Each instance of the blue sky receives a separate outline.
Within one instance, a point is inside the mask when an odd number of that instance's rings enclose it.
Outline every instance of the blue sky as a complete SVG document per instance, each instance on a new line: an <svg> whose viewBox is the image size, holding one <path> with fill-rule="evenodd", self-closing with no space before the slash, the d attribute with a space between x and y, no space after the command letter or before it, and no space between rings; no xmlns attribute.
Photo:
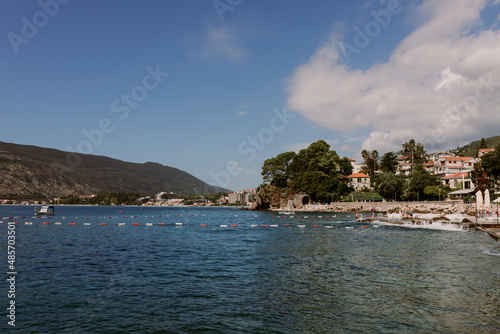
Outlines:
<svg viewBox="0 0 500 334"><path fill-rule="evenodd" d="M0 1L1 59L0 66L2 141L96 154L138 163L152 161L184 170L209 183L232 189L251 188L261 183L260 169L264 160L285 151L298 150L319 139L327 140L340 155L360 159L361 149L376 149L381 153L400 149L402 142L414 138L425 143L429 150L452 148L472 140L500 134L498 127L500 90L498 18L500 11L499 0L381 1L256 1L240 0L193 1L115 1L41 0L41 1Z"/></svg>

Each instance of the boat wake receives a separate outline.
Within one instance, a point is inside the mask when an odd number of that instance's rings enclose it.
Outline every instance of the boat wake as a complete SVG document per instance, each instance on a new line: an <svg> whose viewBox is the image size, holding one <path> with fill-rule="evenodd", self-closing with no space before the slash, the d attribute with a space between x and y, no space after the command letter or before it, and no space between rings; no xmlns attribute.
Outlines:
<svg viewBox="0 0 500 334"><path fill-rule="evenodd" d="M496 249L494 250L490 248L484 246L480 246L479 248L482 253L489 255L496 256L500 256L500 250Z"/></svg>

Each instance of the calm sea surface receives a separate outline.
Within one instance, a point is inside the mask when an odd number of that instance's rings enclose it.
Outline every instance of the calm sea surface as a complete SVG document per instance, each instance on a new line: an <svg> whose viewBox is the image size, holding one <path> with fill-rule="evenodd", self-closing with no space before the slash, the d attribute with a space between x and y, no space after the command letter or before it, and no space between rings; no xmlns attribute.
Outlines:
<svg viewBox="0 0 500 334"><path fill-rule="evenodd" d="M4 277L9 278L7 247L8 221L18 221L15 225L15 299L8 297L10 286L5 278L0 286L0 304L3 310L0 333L333 333L500 333L500 244L484 233L381 225L362 228L365 224L356 223L353 216L311 213L292 218L274 217L272 213L219 208L205 209L183 208L105 207L57 207L56 217L33 218L33 206L0 206L0 224L2 252L0 266ZM15 300L15 328L8 324L7 309L11 300Z"/></svg>

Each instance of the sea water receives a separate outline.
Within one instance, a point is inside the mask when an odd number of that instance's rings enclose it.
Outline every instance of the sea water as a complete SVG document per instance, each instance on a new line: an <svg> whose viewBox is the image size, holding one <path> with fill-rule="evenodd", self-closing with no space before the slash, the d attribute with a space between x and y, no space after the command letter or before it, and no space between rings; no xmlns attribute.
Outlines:
<svg viewBox="0 0 500 334"><path fill-rule="evenodd" d="M0 286L0 303L4 311L0 325L0 333L364 333L500 333L500 244L484 233L461 231L448 225L438 229L356 223L353 214L309 213L278 217L276 213L220 208L107 207L58 206L54 217L33 217L33 206L0 206L0 223L2 254L0 261L4 277L10 278L8 258L9 231L15 230L15 298L8 297L10 284L5 278ZM15 327L9 324L9 302L15 300Z"/></svg>

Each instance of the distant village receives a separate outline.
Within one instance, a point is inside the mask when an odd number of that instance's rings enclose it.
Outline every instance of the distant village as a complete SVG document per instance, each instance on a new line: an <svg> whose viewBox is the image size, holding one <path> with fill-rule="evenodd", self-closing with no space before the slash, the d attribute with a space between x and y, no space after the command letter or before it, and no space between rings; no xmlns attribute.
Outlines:
<svg viewBox="0 0 500 334"><path fill-rule="evenodd" d="M428 162L424 164L425 169L430 173L439 177L443 186L449 187L450 189L455 191L449 193L450 196L468 194L474 191L475 188L471 180L471 173L476 163L480 161L482 156L487 153L494 150L494 148L487 148L485 149L479 149L477 158L471 157L460 157L449 151L442 151L428 155L427 158ZM349 176L349 183L355 190L372 189L370 181L370 176L361 172L366 166L365 164L356 164L355 160L349 159L353 168L353 174ZM411 172L412 164L408 156L399 156L398 163L395 173L397 175L402 174L407 175Z"/></svg>

